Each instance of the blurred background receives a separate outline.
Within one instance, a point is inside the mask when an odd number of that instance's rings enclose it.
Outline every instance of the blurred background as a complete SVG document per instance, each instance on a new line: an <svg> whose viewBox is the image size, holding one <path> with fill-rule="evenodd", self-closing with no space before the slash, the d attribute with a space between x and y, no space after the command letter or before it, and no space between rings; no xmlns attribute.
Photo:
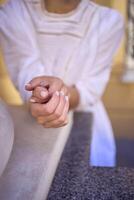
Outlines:
<svg viewBox="0 0 134 200"><path fill-rule="evenodd" d="M128 12L129 8L129 4L131 4L131 0L93 0L102 5L110 7L118 10L123 16L125 21L126 27L126 33L123 39L119 50L114 60L113 68L110 81L103 97L103 100L108 112L111 119L116 139L117 149L117 155L118 165L123 166L134 167L134 158L133 154L134 150L134 81L133 68L131 71L131 67L127 66L131 63L127 61L128 53L126 52L129 49L128 44L130 43L128 39L129 34L128 33L129 27L127 26L130 25L130 30L132 31L131 23L129 25L128 21L129 21L128 16L130 17L130 12ZM15 105L21 105L22 103L21 99L19 95L13 86L8 76L2 56L2 53L0 53L0 97L5 100L8 104ZM129 79L128 72L129 72L131 81ZM134 69L134 64L133 67Z"/></svg>

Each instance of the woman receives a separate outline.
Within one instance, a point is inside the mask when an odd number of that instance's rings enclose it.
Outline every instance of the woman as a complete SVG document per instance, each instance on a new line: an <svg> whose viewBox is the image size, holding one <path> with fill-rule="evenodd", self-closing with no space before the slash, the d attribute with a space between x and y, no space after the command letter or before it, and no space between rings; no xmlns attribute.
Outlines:
<svg viewBox="0 0 134 200"><path fill-rule="evenodd" d="M50 127L54 128L64 126L67 122L67 115L69 107L74 111L92 112L94 117L92 133L91 152L91 165L102 166L115 166L115 145L111 125L101 101L101 97L104 92L106 86L109 79L113 57L119 45L123 30L123 21L118 12L98 5L88 0L18 0L10 0L0 7L0 44L2 48L9 73L16 87L25 101L30 101L31 112L38 122L42 123L46 129ZM52 112L47 111L52 105L53 111L58 107L59 114L54 116ZM33 80L26 87L27 90L33 90L32 96L23 88L32 78ZM42 100L48 102L42 104ZM58 120L62 115L62 121ZM46 118L51 121L45 121ZM59 93L60 89L63 91ZM45 105L45 111L44 109L43 105Z"/></svg>

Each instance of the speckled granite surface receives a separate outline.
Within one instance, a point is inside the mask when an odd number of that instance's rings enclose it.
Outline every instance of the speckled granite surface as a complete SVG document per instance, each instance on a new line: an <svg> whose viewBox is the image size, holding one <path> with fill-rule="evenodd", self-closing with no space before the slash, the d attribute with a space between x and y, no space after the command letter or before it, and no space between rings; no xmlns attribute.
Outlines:
<svg viewBox="0 0 134 200"><path fill-rule="evenodd" d="M65 148L60 162L50 191L48 196L48 200L89 200L134 200L134 169L120 168L92 168L88 166L89 144L90 136L85 129L84 127L91 128L91 124L89 124L89 120L87 120L88 116L79 114L78 113L76 117L78 122L75 121L77 129L75 129L74 133L70 135L68 142ZM79 125L81 121L81 117L83 118L83 128L79 129ZM88 122L88 127L87 125Z"/></svg>

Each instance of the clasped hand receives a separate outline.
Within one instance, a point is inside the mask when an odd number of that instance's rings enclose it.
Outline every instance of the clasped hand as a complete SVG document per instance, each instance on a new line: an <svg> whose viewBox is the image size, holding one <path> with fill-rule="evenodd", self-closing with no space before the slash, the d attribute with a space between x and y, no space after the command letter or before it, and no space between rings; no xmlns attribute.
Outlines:
<svg viewBox="0 0 134 200"><path fill-rule="evenodd" d="M55 77L45 76L41 76L43 77L38 77L31 80L27 85L26 83L25 89L28 91L32 91L32 95L29 101L30 106L30 110L33 117L35 117L38 123L42 125L46 128L58 128L67 125L68 121L69 102L69 98L70 94L69 93L69 89L64 83L61 79Z"/></svg>

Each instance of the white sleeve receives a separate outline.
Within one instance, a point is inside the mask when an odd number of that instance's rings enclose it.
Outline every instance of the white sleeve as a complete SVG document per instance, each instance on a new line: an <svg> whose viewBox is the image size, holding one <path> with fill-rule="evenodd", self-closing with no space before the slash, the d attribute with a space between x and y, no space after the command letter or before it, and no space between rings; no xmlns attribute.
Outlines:
<svg viewBox="0 0 134 200"><path fill-rule="evenodd" d="M45 70L43 65L41 61L39 49L36 42L36 39L34 31L28 22L27 23L28 19L25 19L24 4L23 6L22 1L14 0L9 0L5 5L1 6L0 7L0 46L2 50L7 68L12 81L16 87L19 91L22 97L25 102L29 97L29 93L25 91L24 87L26 83L30 81L33 78L45 74Z"/></svg>
<svg viewBox="0 0 134 200"><path fill-rule="evenodd" d="M84 69L83 73L81 77L76 84L76 88L78 89L80 96L80 102L76 110L85 110L86 112L87 108L92 111L92 110L97 101L100 100L103 94L109 79L113 58L119 46L124 30L124 25L122 17L118 12L110 9L104 8L107 10L101 14L100 20L100 24L99 31L99 39L96 57L93 64L92 69L87 66Z"/></svg>

